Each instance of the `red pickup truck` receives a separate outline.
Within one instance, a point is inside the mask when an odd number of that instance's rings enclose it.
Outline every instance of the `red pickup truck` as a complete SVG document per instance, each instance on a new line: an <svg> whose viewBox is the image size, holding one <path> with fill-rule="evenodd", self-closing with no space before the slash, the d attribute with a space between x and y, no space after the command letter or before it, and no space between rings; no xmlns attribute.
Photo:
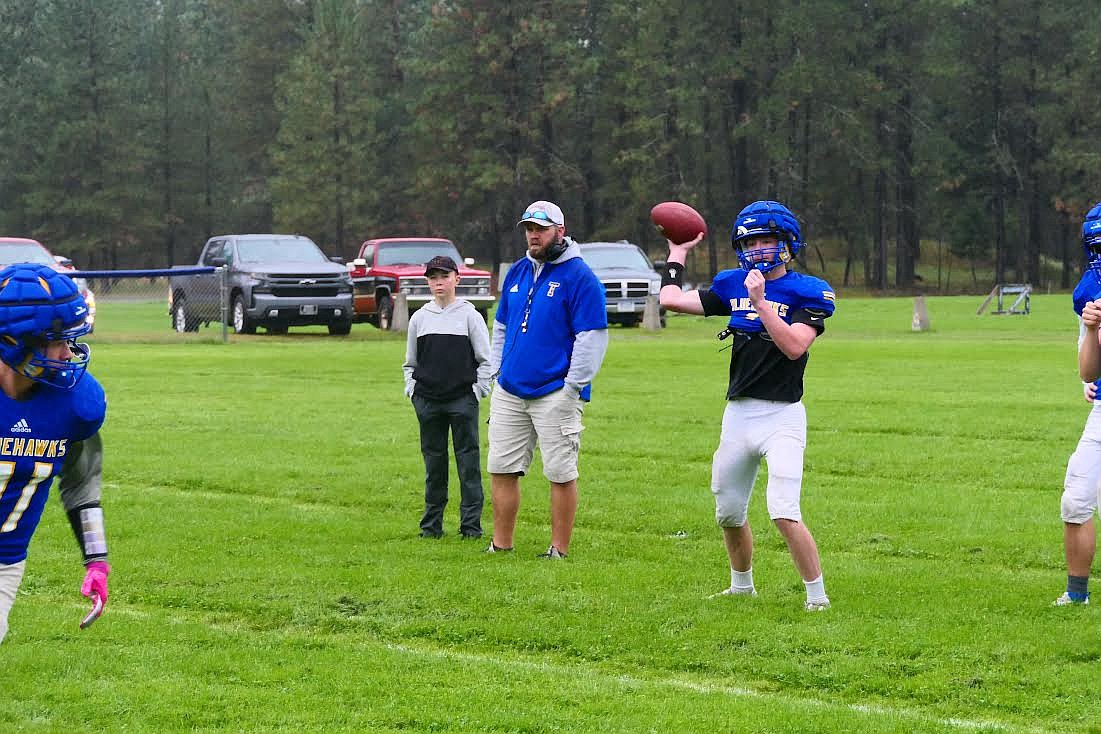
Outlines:
<svg viewBox="0 0 1101 734"><path fill-rule="evenodd" d="M482 316L488 320L488 312L495 302L491 289L491 276L489 272L468 267L475 261L471 258L463 259L452 241L441 238L413 237L370 239L362 243L358 254L349 265L354 291L354 321L368 322L385 331L392 327L394 301L397 293L404 293L410 314L432 298L424 271L424 264L437 255L450 256L459 266L460 283L457 289L457 296L471 302Z"/></svg>

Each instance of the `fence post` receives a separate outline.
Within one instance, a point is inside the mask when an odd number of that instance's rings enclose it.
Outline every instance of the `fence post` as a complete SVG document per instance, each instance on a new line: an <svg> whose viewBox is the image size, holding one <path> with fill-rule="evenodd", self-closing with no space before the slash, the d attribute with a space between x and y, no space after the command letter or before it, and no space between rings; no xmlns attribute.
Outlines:
<svg viewBox="0 0 1101 734"><path fill-rule="evenodd" d="M661 330L660 309L658 300L658 296L649 295L646 300L642 323L643 327L648 330Z"/></svg>
<svg viewBox="0 0 1101 734"><path fill-rule="evenodd" d="M228 295L228 266L223 266L218 268L217 275L219 284L220 304L223 343L228 343L228 318L229 314Z"/></svg>
<svg viewBox="0 0 1101 734"><path fill-rule="evenodd" d="M404 292L400 292L395 295L392 308L393 312L391 318L391 330L405 333L408 329L409 316L407 296Z"/></svg>
<svg viewBox="0 0 1101 734"><path fill-rule="evenodd" d="M912 331L926 331L930 329L930 324L927 306L923 295L919 295L914 298L913 308Z"/></svg>

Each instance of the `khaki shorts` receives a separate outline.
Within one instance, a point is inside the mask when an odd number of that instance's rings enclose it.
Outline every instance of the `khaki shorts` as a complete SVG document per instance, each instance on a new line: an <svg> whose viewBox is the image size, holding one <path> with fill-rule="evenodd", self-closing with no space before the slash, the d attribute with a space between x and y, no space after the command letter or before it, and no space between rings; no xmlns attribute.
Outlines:
<svg viewBox="0 0 1101 734"><path fill-rule="evenodd" d="M531 463L537 443L542 456L545 477L553 483L566 483L578 478L578 462L584 402L563 389L539 398L527 400L516 397L498 385L493 391L490 405L488 472L494 474L525 474Z"/></svg>

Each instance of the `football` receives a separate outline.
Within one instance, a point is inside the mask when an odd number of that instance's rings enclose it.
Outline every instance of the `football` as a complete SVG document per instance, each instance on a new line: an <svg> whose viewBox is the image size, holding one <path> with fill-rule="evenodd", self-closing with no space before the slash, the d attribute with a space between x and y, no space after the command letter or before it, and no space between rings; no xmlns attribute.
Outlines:
<svg viewBox="0 0 1101 734"><path fill-rule="evenodd" d="M695 209L688 205L677 201L666 201L658 204L652 208L650 215L651 221L666 238L677 244L681 244L693 240L701 232L707 235L707 226L705 220Z"/></svg>

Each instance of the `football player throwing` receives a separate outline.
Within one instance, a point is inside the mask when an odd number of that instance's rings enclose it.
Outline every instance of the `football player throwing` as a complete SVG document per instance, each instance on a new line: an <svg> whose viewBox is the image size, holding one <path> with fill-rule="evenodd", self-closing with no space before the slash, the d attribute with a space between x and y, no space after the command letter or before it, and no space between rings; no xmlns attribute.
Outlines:
<svg viewBox="0 0 1101 734"><path fill-rule="evenodd" d="M803 376L811 344L824 331L826 319L834 313L835 295L826 281L788 269L804 244L798 220L786 206L774 201L757 201L742 209L734 223L731 241L741 268L718 272L708 290L682 290L683 272L687 254L704 236L682 245L671 242L660 293L661 306L683 313L726 317L729 323L719 337L733 339L725 408L718 447L713 457L711 487L730 565L730 586L713 596L757 595L752 576L753 539L746 511L762 457L768 463L767 506L769 515L785 540L806 589L805 610L818 612L829 608L816 543L802 520L800 501L807 422L803 402Z"/></svg>

